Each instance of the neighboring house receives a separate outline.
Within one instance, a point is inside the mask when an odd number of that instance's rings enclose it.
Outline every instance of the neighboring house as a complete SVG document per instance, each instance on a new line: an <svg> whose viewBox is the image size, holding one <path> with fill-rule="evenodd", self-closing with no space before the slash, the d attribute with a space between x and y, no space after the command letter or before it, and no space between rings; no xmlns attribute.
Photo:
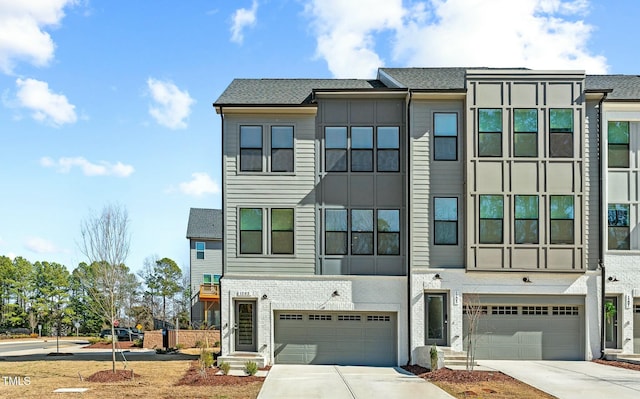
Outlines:
<svg viewBox="0 0 640 399"><path fill-rule="evenodd" d="M223 353L258 352L270 363L298 363L395 365L428 361L429 347L434 344L458 351L467 349L467 306L479 306L482 312L473 341L478 359L588 359L599 357L606 337L606 347L631 354L640 342L640 290L638 217L640 80L637 76L589 76L580 71L542 71L523 69L453 68L381 68L376 80L300 79L235 79L213 105L222 118L224 244L221 295ZM616 305L617 314L601 323L605 300Z"/></svg>
<svg viewBox="0 0 640 399"><path fill-rule="evenodd" d="M197 327L203 325L220 327L220 289L219 282L222 271L222 210L212 209L190 208L190 211L186 237L190 244L190 270L191 292L191 324Z"/></svg>

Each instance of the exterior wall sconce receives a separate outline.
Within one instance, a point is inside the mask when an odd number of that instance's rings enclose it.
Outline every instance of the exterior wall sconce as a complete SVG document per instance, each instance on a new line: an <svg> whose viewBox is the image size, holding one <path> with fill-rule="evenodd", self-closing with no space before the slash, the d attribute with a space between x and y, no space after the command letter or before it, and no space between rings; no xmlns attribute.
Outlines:
<svg viewBox="0 0 640 399"><path fill-rule="evenodd" d="M617 276L609 276L608 279L609 282L616 282L620 281L615 277Z"/></svg>
<svg viewBox="0 0 640 399"><path fill-rule="evenodd" d="M525 283L532 283L532 281L528 278L530 277L523 277L522 281Z"/></svg>
<svg viewBox="0 0 640 399"><path fill-rule="evenodd" d="M267 294L263 294L262 296L262 300L264 300L268 299L268 295Z"/></svg>
<svg viewBox="0 0 640 399"><path fill-rule="evenodd" d="M331 296L333 297L340 296L339 292L337 291L339 290L335 290L332 294Z"/></svg>
<svg viewBox="0 0 640 399"><path fill-rule="evenodd" d="M439 273L437 275L436 273L433 277L434 280L441 280L442 278Z"/></svg>

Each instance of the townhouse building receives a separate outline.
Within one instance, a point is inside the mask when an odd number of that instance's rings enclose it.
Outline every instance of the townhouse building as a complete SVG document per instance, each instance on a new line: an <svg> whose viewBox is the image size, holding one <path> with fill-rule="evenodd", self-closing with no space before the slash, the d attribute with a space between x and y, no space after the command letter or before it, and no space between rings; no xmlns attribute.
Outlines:
<svg viewBox="0 0 640 399"><path fill-rule="evenodd" d="M640 298L637 270L640 241L637 231L638 120L640 105L640 81L634 76L590 76L581 71L539 71L526 69L450 68L381 68L375 80L327 79L235 79L213 105L222 120L223 248L220 301L222 353L250 352L263 357L266 363L298 363L390 365L427 362L431 344L462 352L472 342L478 359L589 359L600 356L604 348L627 353L638 351ZM469 336L471 309L480 310L473 336Z"/></svg>

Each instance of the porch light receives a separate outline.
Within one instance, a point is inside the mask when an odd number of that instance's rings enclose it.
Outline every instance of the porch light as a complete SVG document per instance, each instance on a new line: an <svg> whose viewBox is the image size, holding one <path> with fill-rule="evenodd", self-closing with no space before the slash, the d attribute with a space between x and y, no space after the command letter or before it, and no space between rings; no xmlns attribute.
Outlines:
<svg viewBox="0 0 640 399"><path fill-rule="evenodd" d="M532 283L532 281L528 278L530 277L523 277L522 281L525 283Z"/></svg>

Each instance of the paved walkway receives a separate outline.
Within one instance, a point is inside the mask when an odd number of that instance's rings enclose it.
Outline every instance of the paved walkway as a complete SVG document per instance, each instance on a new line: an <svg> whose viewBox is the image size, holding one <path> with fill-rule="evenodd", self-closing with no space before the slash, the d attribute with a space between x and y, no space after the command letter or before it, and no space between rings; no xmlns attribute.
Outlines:
<svg viewBox="0 0 640 399"><path fill-rule="evenodd" d="M410 398L451 399L454 398L434 385L418 377L399 368L383 367L312 365L274 365L269 372L257 399L318 398L345 399Z"/></svg>
<svg viewBox="0 0 640 399"><path fill-rule="evenodd" d="M635 399L640 398L640 372L609 366L603 365L588 361L522 361L480 360L478 364L498 370L560 399L601 399L605 398L620 399Z"/></svg>

